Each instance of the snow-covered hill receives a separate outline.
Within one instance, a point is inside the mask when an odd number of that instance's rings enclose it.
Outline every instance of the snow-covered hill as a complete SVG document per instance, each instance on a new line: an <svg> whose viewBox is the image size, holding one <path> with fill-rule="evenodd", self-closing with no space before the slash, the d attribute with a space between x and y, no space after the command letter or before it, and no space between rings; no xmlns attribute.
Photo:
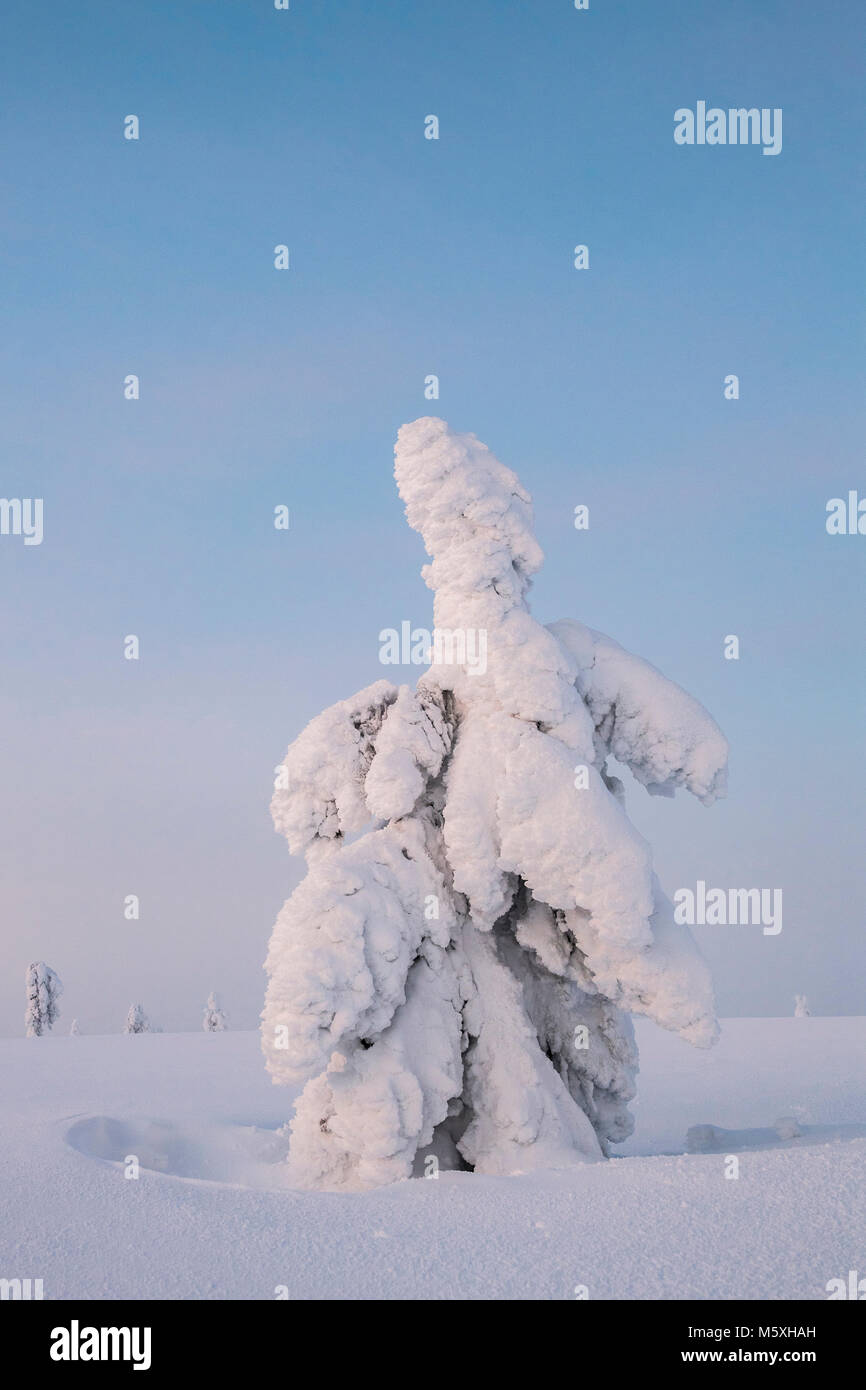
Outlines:
<svg viewBox="0 0 866 1390"><path fill-rule="evenodd" d="M621 1158L566 1171L505 1178L446 1172L359 1195L298 1192L284 1187L284 1142L275 1132L289 1115L290 1093L269 1085L255 1033L56 1037L0 1040L0 1277L43 1279L45 1298L275 1298L281 1286L290 1298L573 1299L583 1286L589 1298L826 1298L827 1281L866 1267L866 1018L727 1020L719 1046L700 1052L649 1024L639 1024L641 1080L637 1127ZM128 1155L140 1164L138 1179L124 1177ZM725 1177L730 1155L738 1155L739 1178Z"/></svg>

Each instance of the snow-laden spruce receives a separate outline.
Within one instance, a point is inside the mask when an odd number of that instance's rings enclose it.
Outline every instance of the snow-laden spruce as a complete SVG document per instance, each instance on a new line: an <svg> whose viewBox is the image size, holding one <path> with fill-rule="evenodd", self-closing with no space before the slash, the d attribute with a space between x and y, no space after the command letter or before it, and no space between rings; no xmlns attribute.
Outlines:
<svg viewBox="0 0 866 1390"><path fill-rule="evenodd" d="M693 698L605 636L569 619L544 628L528 611L527 592L543 558L533 533L530 499L515 475L472 435L455 434L441 419L423 418L399 430L395 474L410 524L421 533L432 562L423 569L440 632L486 632L487 666L459 664L444 642L414 690L382 679L315 718L288 749L272 804L273 819L294 853L306 853L309 870L278 916L269 949L262 1044L275 1082L304 1085L291 1126L290 1173L298 1185L362 1189L444 1166L501 1174L599 1159L631 1132L637 1058L629 1014L640 1012L702 1047L716 1038L711 982L687 930L677 923L653 873L650 847L626 818L622 784L607 768L614 756L654 795L685 787L707 805L724 792L727 745L715 722Z"/></svg>
<svg viewBox="0 0 866 1390"><path fill-rule="evenodd" d="M151 1024L140 1003L134 1003L129 1007L123 1030L124 1034L141 1034L153 1031Z"/></svg>
<svg viewBox="0 0 866 1390"><path fill-rule="evenodd" d="M203 1013L203 1029L207 1032L227 1031L227 1021L226 1016L220 1005L219 999L215 992L210 992Z"/></svg>
<svg viewBox="0 0 866 1390"><path fill-rule="evenodd" d="M40 1036L49 1031L60 1016L58 1001L63 991L63 985L59 976L44 961L30 963L25 974L26 1005L25 1014L25 1026L26 1036Z"/></svg>

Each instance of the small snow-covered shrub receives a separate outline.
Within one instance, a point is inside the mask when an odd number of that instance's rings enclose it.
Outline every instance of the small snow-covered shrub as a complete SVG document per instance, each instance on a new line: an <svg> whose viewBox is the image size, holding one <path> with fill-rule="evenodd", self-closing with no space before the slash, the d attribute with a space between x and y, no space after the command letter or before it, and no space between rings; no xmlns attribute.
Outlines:
<svg viewBox="0 0 866 1390"><path fill-rule="evenodd" d="M207 1032L225 1031L227 1027L227 1022L225 1014L221 1008L216 993L210 992L203 1014L203 1029Z"/></svg>
<svg viewBox="0 0 866 1390"><path fill-rule="evenodd" d="M124 1034L139 1034L153 1031L149 1020L140 1003L130 1005L123 1030Z"/></svg>
<svg viewBox="0 0 866 1390"><path fill-rule="evenodd" d="M32 962L27 969L25 977L26 998L25 1027L27 1036L40 1036L49 1031L60 1015L58 1000L63 991L62 982L57 974L44 962Z"/></svg>

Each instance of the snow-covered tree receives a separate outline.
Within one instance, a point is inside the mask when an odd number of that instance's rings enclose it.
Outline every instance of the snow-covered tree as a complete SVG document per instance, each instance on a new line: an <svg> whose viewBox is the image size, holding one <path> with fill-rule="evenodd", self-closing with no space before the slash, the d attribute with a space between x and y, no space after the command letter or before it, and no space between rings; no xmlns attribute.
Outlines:
<svg viewBox="0 0 866 1390"><path fill-rule="evenodd" d="M361 1189L424 1171L424 1160L501 1174L599 1159L630 1133L637 1060L630 1014L642 1013L701 1047L713 1042L717 1033L709 972L653 875L650 847L626 818L623 784L609 771L609 758L624 763L651 794L670 795L683 786L706 805L724 792L727 745L715 722L691 696L609 638L568 619L545 628L528 612L527 591L543 557L532 530L531 500L515 475L472 435L458 435L439 419L424 418L399 430L395 474L410 525L420 532L432 561L422 572L436 599L433 661L413 689L381 680L316 717L290 746L272 803L273 820L294 853L306 852L308 873L279 913L270 944L262 1037L269 1070L277 1083L305 1082L291 1126L290 1174L298 1185Z"/></svg>
<svg viewBox="0 0 866 1390"><path fill-rule="evenodd" d="M207 1032L225 1031L227 1027L227 1022L225 1014L221 1007L217 994L211 991L204 1010L203 1019L203 1029Z"/></svg>
<svg viewBox="0 0 866 1390"><path fill-rule="evenodd" d="M806 995L797 994L795 997L795 1004L794 1017L804 1017L811 1016Z"/></svg>
<svg viewBox="0 0 866 1390"><path fill-rule="evenodd" d="M58 1000L63 991L62 980L44 961L30 963L25 974L26 998L25 1025L27 1036L40 1036L49 1031L60 1015Z"/></svg>
<svg viewBox="0 0 866 1390"><path fill-rule="evenodd" d="M71 1023L69 1033L70 1031L70 1036L80 1036L80 1030L78 1021L75 1017Z"/></svg>
<svg viewBox="0 0 866 1390"><path fill-rule="evenodd" d="M123 1031L126 1034L137 1034L152 1032L151 1025L140 1003L135 1003L130 1006L126 1019Z"/></svg>

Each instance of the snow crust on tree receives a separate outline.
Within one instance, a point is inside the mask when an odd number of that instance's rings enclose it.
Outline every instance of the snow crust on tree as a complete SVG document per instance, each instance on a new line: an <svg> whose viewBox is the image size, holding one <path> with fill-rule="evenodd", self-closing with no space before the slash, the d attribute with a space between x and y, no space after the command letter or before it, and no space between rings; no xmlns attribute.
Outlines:
<svg viewBox="0 0 866 1390"><path fill-rule="evenodd" d="M80 1029L77 1018L73 1018L71 1023L69 1032L70 1036L80 1036Z"/></svg>
<svg viewBox="0 0 866 1390"><path fill-rule="evenodd" d="M314 842L330 842L350 831L363 829L370 819L363 792L365 778L373 757L375 735L379 732L387 707L396 699L397 689L389 681L381 680L316 716L290 747L282 765L286 786L278 785L270 805L276 829L286 837L291 853L302 853Z"/></svg>
<svg viewBox="0 0 866 1390"><path fill-rule="evenodd" d="M673 796L676 789L683 785L707 806L726 792L727 745L721 731L701 705L647 662L626 651L613 640L571 619L550 624L549 629L576 660L578 671L576 683L593 719L598 752L603 756L612 756L627 767L650 794Z"/></svg>
<svg viewBox="0 0 866 1390"><path fill-rule="evenodd" d="M226 1015L220 1006L218 996L212 991L208 997L203 1014L203 1030L209 1032L226 1031L227 1027Z"/></svg>
<svg viewBox="0 0 866 1390"><path fill-rule="evenodd" d="M808 1004L807 996L799 994L795 995L795 1004L794 1017L807 1017L812 1015Z"/></svg>
<svg viewBox="0 0 866 1390"><path fill-rule="evenodd" d="M49 1031L60 1016L58 1002L64 987L59 976L43 960L29 964L25 976L26 1001L25 1020L26 1036L40 1036Z"/></svg>
<svg viewBox="0 0 866 1390"><path fill-rule="evenodd" d="M123 1030L124 1034L139 1034L153 1031L150 1023L140 1003L130 1005Z"/></svg>
<svg viewBox="0 0 866 1390"><path fill-rule="evenodd" d="M461 661L443 645L414 690L382 680L317 716L289 747L272 802L273 821L293 852L306 852L309 873L282 908L271 938L262 1037L269 1070L277 1083L305 1082L291 1126L290 1171L298 1185L365 1188L408 1176L430 1155L441 1165L501 1174L599 1159L631 1132L637 1058L629 1014L641 1013L699 1045L710 1045L717 1032L710 977L686 927L679 925L653 871L650 847L627 819L622 783L607 769L612 756L652 793L670 795L683 786L706 805L724 793L727 746L719 729L699 703L641 659L576 621L540 625L528 611L527 592L543 557L533 533L530 498L517 479L480 441L429 417L400 429L394 471L409 522L422 536L431 562L421 571L434 596L435 629L486 634L486 664Z"/></svg>

